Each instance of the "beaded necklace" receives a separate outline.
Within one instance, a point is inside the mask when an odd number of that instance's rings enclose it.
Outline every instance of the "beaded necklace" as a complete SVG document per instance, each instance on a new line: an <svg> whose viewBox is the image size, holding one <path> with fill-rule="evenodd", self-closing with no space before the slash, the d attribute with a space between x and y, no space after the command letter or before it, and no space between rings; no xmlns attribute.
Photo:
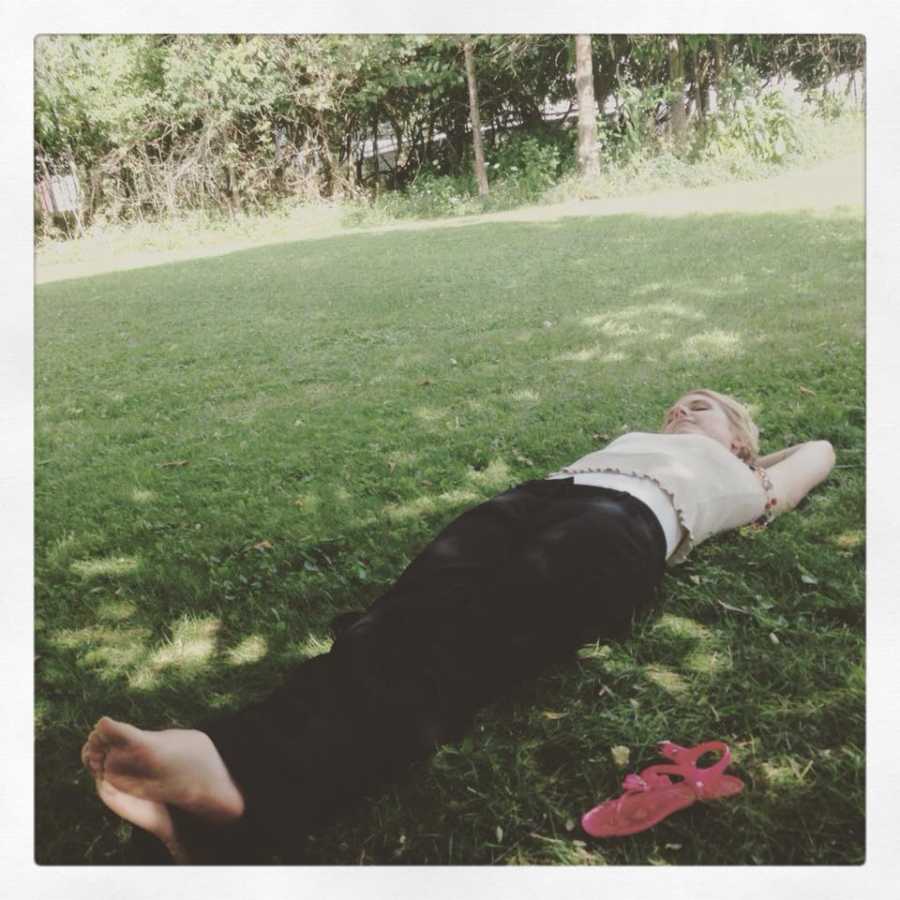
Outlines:
<svg viewBox="0 0 900 900"><path fill-rule="evenodd" d="M775 516L775 507L777 503L777 498L772 495L773 486L765 468L751 463L746 463L749 467L760 480L767 498L763 513L755 520L751 524L756 527L761 528L766 528Z"/></svg>

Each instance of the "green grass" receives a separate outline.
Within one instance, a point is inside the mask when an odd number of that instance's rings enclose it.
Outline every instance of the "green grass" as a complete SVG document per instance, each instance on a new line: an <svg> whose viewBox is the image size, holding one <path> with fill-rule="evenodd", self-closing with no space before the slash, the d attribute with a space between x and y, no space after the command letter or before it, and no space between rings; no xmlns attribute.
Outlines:
<svg viewBox="0 0 900 900"><path fill-rule="evenodd" d="M780 173L807 168L821 161L860 152L864 144L864 118L850 113L832 121L805 113L794 122L803 147L776 163L761 162L736 149L715 160L689 162L651 148L622 164L605 159L600 178L587 179L566 173L538 199L534 190L524 188L522 182L499 179L491 172L491 196L484 202L478 197L473 176L467 192L446 186L440 197L414 196L402 191L383 191L378 200L333 200L328 203L299 205L290 201L263 215L245 214L229 217L219 214L182 211L177 217L161 221L112 223L99 219L88 227L84 237L73 240L55 232L55 238L36 233L38 275L67 265L94 264L95 270L77 272L77 278L107 269L109 261L130 258L146 261L146 254L214 252L290 240L329 237L364 226L381 226L406 219L456 217L541 204L551 204L587 199L631 196L663 189L675 189L759 181Z"/></svg>
<svg viewBox="0 0 900 900"><path fill-rule="evenodd" d="M326 624L335 612L371 603L450 517L515 482L542 475L626 430L654 429L667 402L699 384L740 395L759 416L764 450L807 439L828 438L837 450L838 468L803 506L764 532L734 533L708 542L667 578L663 608L625 643L596 646L480 714L472 737L415 768L406 782L369 799L360 811L303 842L310 863L845 864L864 860L864 229L860 216L811 217L799 214L658 219L629 216L351 236L251 250L223 257L44 285L36 294L36 450L37 858L40 863L111 864L136 859L131 829L105 812L77 760L88 727L104 712L149 727L189 724L263 694L295 662L328 647ZM718 805L698 805L633 838L603 842L586 839L576 824L582 812L620 789L610 747L629 747L632 771L656 760L654 744L665 737L684 744L715 738L730 741L746 792Z"/></svg>

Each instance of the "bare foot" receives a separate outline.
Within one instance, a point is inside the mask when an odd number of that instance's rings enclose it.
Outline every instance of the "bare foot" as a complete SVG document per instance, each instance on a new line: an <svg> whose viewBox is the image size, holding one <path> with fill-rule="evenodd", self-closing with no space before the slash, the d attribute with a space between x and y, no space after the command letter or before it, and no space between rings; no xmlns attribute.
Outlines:
<svg viewBox="0 0 900 900"><path fill-rule="evenodd" d="M100 799L116 814L152 834L164 843L176 862L189 862L188 856L179 842L168 806L174 806L214 824L226 824L239 818L244 812L243 797L210 738L201 731L176 729L160 731L145 731L103 716L91 732L81 751L82 761L94 777Z"/></svg>

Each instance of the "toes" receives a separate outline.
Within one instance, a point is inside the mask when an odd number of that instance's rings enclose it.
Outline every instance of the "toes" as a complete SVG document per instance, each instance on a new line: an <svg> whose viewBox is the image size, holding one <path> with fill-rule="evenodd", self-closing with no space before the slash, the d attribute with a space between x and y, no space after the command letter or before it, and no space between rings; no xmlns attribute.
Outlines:
<svg viewBox="0 0 900 900"><path fill-rule="evenodd" d="M97 791L100 798L107 807L122 818L153 834L165 842L174 839L174 828L170 813L164 804L143 798L119 789L105 780L97 780Z"/></svg>
<svg viewBox="0 0 900 900"><path fill-rule="evenodd" d="M94 730L100 739L110 744L123 744L133 742L142 738L145 734L141 730L131 725L111 719L110 717L104 716L97 723Z"/></svg>
<svg viewBox="0 0 900 900"><path fill-rule="evenodd" d="M87 743L93 746L106 745L106 740L96 725L89 734Z"/></svg>
<svg viewBox="0 0 900 900"><path fill-rule="evenodd" d="M89 769L95 777L102 775L105 752L98 751L94 745L88 740L81 749L81 759L84 766Z"/></svg>
<svg viewBox="0 0 900 900"><path fill-rule="evenodd" d="M101 753L106 752L109 748L109 744L99 732L94 728L89 734L84 747L87 751L95 753Z"/></svg>
<svg viewBox="0 0 900 900"><path fill-rule="evenodd" d="M83 764L95 773L101 770L104 757L108 751L109 745L95 729L91 731L86 741L81 750L81 759Z"/></svg>

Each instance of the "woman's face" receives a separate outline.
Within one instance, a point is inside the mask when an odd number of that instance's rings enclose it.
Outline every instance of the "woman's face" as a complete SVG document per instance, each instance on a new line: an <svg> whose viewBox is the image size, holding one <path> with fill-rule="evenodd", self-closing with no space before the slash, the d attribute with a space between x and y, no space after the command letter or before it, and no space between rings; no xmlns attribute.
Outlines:
<svg viewBox="0 0 900 900"><path fill-rule="evenodd" d="M663 428L664 433L680 434L701 433L715 440L732 452L735 448L735 436L727 416L718 402L702 394L690 393L680 398L667 412Z"/></svg>

